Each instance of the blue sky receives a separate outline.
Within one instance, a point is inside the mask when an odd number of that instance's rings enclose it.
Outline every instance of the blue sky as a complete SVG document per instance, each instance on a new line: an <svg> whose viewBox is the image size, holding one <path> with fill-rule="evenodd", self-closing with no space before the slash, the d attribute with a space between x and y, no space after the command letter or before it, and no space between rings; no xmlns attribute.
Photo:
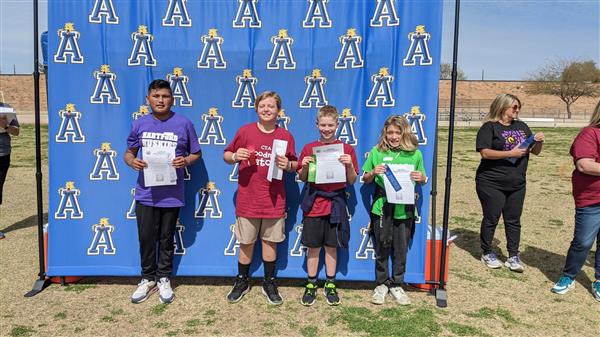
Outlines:
<svg viewBox="0 0 600 337"><path fill-rule="evenodd" d="M459 66L465 73L468 79L480 79L484 69L485 79L497 79L502 80L523 79L544 63L558 58L582 60L593 60L600 65L600 0L529 0L461 0L459 52ZM0 0L0 73L13 73L13 64L17 73L31 73L33 69L32 24L32 0ZM442 62L452 62L452 40L454 16L454 1L444 1L444 33L442 53ZM40 0L40 32L47 30L47 0Z"/></svg>

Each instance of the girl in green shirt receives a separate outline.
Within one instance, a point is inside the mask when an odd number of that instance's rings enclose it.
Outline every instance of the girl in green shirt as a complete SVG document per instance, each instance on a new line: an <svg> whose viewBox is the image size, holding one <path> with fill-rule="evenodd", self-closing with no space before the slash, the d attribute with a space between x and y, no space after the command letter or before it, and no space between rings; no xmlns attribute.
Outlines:
<svg viewBox="0 0 600 337"><path fill-rule="evenodd" d="M417 149L418 145L417 139L413 133L407 120L398 114L390 117L384 123L377 145L371 150L367 159L363 166L363 183L370 183L375 182L375 192L370 212L373 240L376 256L375 271L377 284L372 299L373 304L383 304L388 293L401 305L410 305L410 299L401 287L404 279L408 246L414 232L415 205L392 204L387 202L384 183L384 174L386 170L385 164L407 164L415 166L410 175L411 180L416 183L424 184L426 180L422 153ZM391 256L392 270L391 277L388 268L388 261Z"/></svg>

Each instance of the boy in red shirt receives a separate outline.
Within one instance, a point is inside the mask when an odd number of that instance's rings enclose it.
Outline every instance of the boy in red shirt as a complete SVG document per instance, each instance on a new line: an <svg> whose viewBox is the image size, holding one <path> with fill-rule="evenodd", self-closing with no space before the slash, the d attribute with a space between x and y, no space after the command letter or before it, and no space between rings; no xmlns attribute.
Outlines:
<svg viewBox="0 0 600 337"><path fill-rule="evenodd" d="M238 172L238 186L236 202L236 214L235 235L240 244L238 259L238 274L234 286L227 296L228 301L232 303L238 302L250 289L248 275L257 236L261 237L264 272L263 292L270 304L279 305L283 303L275 282L276 251L278 243L285 240L285 208L286 204L284 180L267 179L273 142L275 139L288 141L285 155L277 155L275 165L284 171L293 172L297 166L294 139L290 133L277 125L277 117L281 109L281 99L276 92L264 92L255 99L255 107L259 121L242 126L237 132L233 140L224 151L224 160L229 164L239 163Z"/></svg>
<svg viewBox="0 0 600 337"><path fill-rule="evenodd" d="M308 181L309 165L315 160L312 156L314 147L343 143L335 137L336 130L339 125L337 108L327 105L319 109L316 124L320 134L319 140L305 145L301 152L299 161L301 165L298 169L299 176L302 181L306 182L304 198L302 202L302 207L304 215L302 238L302 244L308 248L306 261L308 278L304 294L300 303L306 306L314 304L317 294L318 281L317 276L321 247L325 247L325 262L327 279L324 286L324 294L329 305L338 305L340 301L335 284L335 279L337 260L337 246L347 248L349 236L349 222L346 201L346 184L353 184L356 180L358 172L358 165L356 155L353 147L347 144L343 144L344 152L338 159L345 166L346 176L346 182L318 184Z"/></svg>

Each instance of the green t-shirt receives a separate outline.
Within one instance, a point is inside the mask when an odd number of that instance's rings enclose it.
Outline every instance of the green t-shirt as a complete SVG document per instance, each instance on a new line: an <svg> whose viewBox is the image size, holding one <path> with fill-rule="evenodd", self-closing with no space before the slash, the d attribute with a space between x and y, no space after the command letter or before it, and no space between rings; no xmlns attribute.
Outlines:
<svg viewBox="0 0 600 337"><path fill-rule="evenodd" d="M373 170L375 166L385 163L388 164L411 164L415 166L415 171L419 171L424 175L426 175L423 162L423 157L421 151L418 149L412 152L402 151L397 152L393 151L380 152L377 147L373 147L362 167L363 172L369 172ZM383 206L386 201L386 197L382 197L374 202L371 212L374 214L381 216ZM405 205L397 204L394 209L394 219L407 219L408 217L405 211ZM374 182L382 188L385 189L383 175L375 175Z"/></svg>

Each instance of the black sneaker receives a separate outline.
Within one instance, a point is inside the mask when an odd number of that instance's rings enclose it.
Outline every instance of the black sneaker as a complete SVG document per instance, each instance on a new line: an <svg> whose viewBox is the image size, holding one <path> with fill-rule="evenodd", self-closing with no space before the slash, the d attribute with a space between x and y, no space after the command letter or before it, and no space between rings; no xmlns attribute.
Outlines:
<svg viewBox="0 0 600 337"><path fill-rule="evenodd" d="M301 299L300 303L305 306L310 306L314 304L316 300L317 294L317 290L318 286L317 283L309 282L308 281L305 287L305 291L303 296Z"/></svg>
<svg viewBox="0 0 600 337"><path fill-rule="evenodd" d="M324 287L324 294L329 305L335 306L340 304L340 300L339 296L337 292L337 288L334 282L328 281L326 281Z"/></svg>
<svg viewBox="0 0 600 337"><path fill-rule="evenodd" d="M240 301L246 293L247 294L250 290L250 286L249 282L248 277L239 275L236 279L233 287L227 296L227 300L231 303L235 303Z"/></svg>
<svg viewBox="0 0 600 337"><path fill-rule="evenodd" d="M269 303L273 305L280 305L284 302L278 291L274 278L271 279L263 281L263 285L262 290L263 294L267 297Z"/></svg>

